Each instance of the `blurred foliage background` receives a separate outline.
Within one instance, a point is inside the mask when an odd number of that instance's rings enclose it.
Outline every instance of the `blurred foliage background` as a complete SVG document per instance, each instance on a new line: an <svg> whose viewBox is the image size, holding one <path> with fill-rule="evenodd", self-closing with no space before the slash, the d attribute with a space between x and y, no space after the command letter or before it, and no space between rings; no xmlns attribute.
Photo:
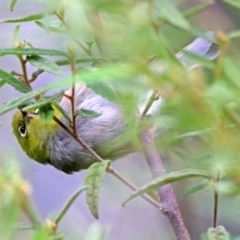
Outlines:
<svg viewBox="0 0 240 240"><path fill-rule="evenodd" d="M43 12L47 14L56 9L66 9L65 17L70 30L66 32L55 17L49 16L36 22L21 22L19 38L31 43L35 48L56 49L66 52L70 44L80 59L89 56L73 43L74 38L92 46L92 54L99 57L99 52L89 29L88 21L79 3L88 8L100 11L109 47L106 58L115 59L117 63L129 64L130 73L119 73L119 78L112 82L124 96L126 113L134 111L137 102L141 101L143 95L152 88L157 89L166 101L153 120L162 131L156 138L156 144L165 164L167 172L188 168L203 168L215 173L219 171L225 176L222 180L220 186L219 219L218 223L222 225L234 236L240 235L239 228L239 145L240 141L239 128L239 78L240 72L239 35L240 1L208 1L186 0L164 1L114 1L102 0L80 1L74 0L68 1L18 0L13 12L9 11L9 1L1 1L0 21L16 18ZM18 224L30 222L28 213L37 210L41 219L53 219L74 191L84 185L84 171L69 176L49 166L42 166L30 160L20 148L12 133L11 122L14 110L0 116L1 126L0 133L0 239L47 239L45 229L36 230L26 229ZM70 209L59 226L60 236L64 234L64 239L98 239L117 240L176 239L166 219L150 205L139 197L123 208L122 203L131 192L120 181L106 174L101 190L100 207L100 220L95 220L89 212L83 193ZM213 207L213 191L208 188L182 199L183 193L191 186L202 182L198 179L177 182L173 185L183 217L192 239L201 239L201 235L212 225ZM214 66L202 59L203 67L187 73L179 66L172 56L203 32L210 30L216 32L220 43L220 49L223 53ZM153 178L141 153L135 153L113 163L113 166L139 187ZM153 55L160 55L170 67L161 77L157 73L149 74L146 65L147 59ZM17 23L0 23L0 49L13 47L13 33ZM34 89L59 79L63 79L71 74L70 66L62 66L62 76L44 73L32 84ZM13 56L0 56L0 68L8 72L21 70L18 59ZM0 106L21 94L6 83L0 90ZM177 7L180 12L191 15L186 19L175 9L170 7L166 12L164 7L169 5ZM149 77L147 82L135 80L143 73ZM91 63L81 63L78 67L92 68ZM150 14L152 23L149 20L149 2L155 5ZM36 71L35 67L28 65L29 73ZM165 16L165 21L159 21L159 13ZM50 228L54 228L48 220L45 224ZM202 6L202 10L197 12L195 6ZM49 26L48 30L37 25ZM192 14L187 10L195 8ZM57 56L50 60L60 60Z"/></svg>

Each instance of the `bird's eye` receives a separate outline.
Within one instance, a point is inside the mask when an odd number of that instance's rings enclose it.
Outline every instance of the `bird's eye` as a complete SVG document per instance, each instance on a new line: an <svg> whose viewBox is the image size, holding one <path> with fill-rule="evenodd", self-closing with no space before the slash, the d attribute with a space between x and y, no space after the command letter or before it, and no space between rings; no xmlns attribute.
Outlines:
<svg viewBox="0 0 240 240"><path fill-rule="evenodd" d="M19 132L21 136L22 137L26 137L27 133L25 125L21 125L19 128Z"/></svg>
<svg viewBox="0 0 240 240"><path fill-rule="evenodd" d="M36 109L35 112L36 115L38 115L39 111L39 109Z"/></svg>

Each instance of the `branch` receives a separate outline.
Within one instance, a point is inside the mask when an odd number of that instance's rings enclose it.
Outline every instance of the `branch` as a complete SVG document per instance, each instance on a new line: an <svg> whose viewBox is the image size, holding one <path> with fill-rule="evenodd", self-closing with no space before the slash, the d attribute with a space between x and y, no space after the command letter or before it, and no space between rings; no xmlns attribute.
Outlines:
<svg viewBox="0 0 240 240"><path fill-rule="evenodd" d="M182 218L180 211L178 207L174 193L172 188L170 184L168 184L158 188L158 194L161 201L162 208L161 210L163 214L167 217L173 229L178 240L190 240L190 236ZM153 176L155 178L164 175L166 172L163 166L162 161L156 149L150 133L147 129L141 135L140 140L142 147L142 149Z"/></svg>

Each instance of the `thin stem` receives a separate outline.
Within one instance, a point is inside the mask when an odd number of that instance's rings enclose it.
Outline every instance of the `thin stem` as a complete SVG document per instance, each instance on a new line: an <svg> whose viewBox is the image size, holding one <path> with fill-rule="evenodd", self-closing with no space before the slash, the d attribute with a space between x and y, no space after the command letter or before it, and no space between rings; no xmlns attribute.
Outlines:
<svg viewBox="0 0 240 240"><path fill-rule="evenodd" d="M218 186L220 178L220 175L218 171L217 177L215 181L214 192L214 205L213 220L213 227L216 228L217 226L218 210L219 195Z"/></svg>
<svg viewBox="0 0 240 240"><path fill-rule="evenodd" d="M141 115L142 118L145 116L151 107L154 101L158 100L159 98L158 91L156 90L154 90L147 103Z"/></svg>
<svg viewBox="0 0 240 240"><path fill-rule="evenodd" d="M71 105L72 121L72 126L73 132L75 136L78 136L78 131L76 126L76 122L75 105L75 88L74 75L76 71L75 65L74 61L71 60L70 62L72 74L72 79L73 77L72 81L71 96L69 96L69 100L71 101Z"/></svg>
<svg viewBox="0 0 240 240"><path fill-rule="evenodd" d="M62 209L56 218L55 222L58 226L59 223L65 215L69 209L81 193L84 191L89 187L87 186L83 186L85 187L82 187L73 194Z"/></svg>
<svg viewBox="0 0 240 240"><path fill-rule="evenodd" d="M23 73L22 75L24 83L31 89L32 89L32 88L29 82L26 68L26 59L25 61L21 55L18 55L18 57L20 61L21 66Z"/></svg>
<svg viewBox="0 0 240 240"><path fill-rule="evenodd" d="M119 173L114 169L111 167L109 167L108 170L108 172L112 174L120 180L131 189L134 191L138 190L137 189L137 187L136 187L130 182L126 179ZM160 210L162 210L162 205L158 202L154 200L154 199L150 197L146 194L143 194L142 197L151 204L155 207Z"/></svg>
<svg viewBox="0 0 240 240"><path fill-rule="evenodd" d="M105 34L104 29L100 15L97 11L87 10L86 12L86 16L88 20L92 27L92 31L95 41L100 53L102 56L106 56L108 51L108 47Z"/></svg>
<svg viewBox="0 0 240 240"><path fill-rule="evenodd" d="M229 41L227 36L222 32L220 32L217 34L217 38L219 45L219 51L220 53L217 59L217 63L215 71L215 75L216 79L220 79L223 71L223 64L224 60L227 50Z"/></svg>
<svg viewBox="0 0 240 240"><path fill-rule="evenodd" d="M56 123L61 127L71 136L87 151L98 161L101 162L104 160L94 151L78 136L76 136L72 133L70 129L65 126L55 115L53 118ZM113 168L111 166L108 170L108 172L115 176L117 178L131 189L135 191L137 188L124 177ZM153 205L155 207L159 209L161 209L161 205L156 201L147 195L144 195L143 198Z"/></svg>
<svg viewBox="0 0 240 240"><path fill-rule="evenodd" d="M83 45L79 40L74 37L73 38L73 39L84 51L86 53L90 56L93 56L90 50ZM70 34L71 34L69 28L69 27L62 16L58 13L56 13L56 15L63 24Z"/></svg>

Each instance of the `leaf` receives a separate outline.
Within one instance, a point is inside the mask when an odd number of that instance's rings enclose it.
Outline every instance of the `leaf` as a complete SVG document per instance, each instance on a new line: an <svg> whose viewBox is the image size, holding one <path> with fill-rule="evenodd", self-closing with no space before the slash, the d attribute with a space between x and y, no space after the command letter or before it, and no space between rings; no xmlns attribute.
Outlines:
<svg viewBox="0 0 240 240"><path fill-rule="evenodd" d="M233 31L229 33L228 34L228 39L239 38L240 36L240 31L238 30L234 31Z"/></svg>
<svg viewBox="0 0 240 240"><path fill-rule="evenodd" d="M151 8L152 13L151 11L152 16L155 21L165 21L175 26L186 30L191 28L191 26L190 24L183 16L170 0L155 0L153 1L153 5Z"/></svg>
<svg viewBox="0 0 240 240"><path fill-rule="evenodd" d="M83 108L81 109L76 111L76 114L81 117L86 118L94 118L99 116L102 115L89 109L85 109Z"/></svg>
<svg viewBox="0 0 240 240"><path fill-rule="evenodd" d="M27 16L21 18L9 19L1 21L0 22L1 23L12 23L25 22L29 21L38 20L44 18L46 16L45 13L37 13L39 14L35 14Z"/></svg>
<svg viewBox="0 0 240 240"><path fill-rule="evenodd" d="M56 102L52 102L52 104L65 118L69 121L67 122L72 122L71 118L69 116L63 108Z"/></svg>
<svg viewBox="0 0 240 240"><path fill-rule="evenodd" d="M62 72L60 68L56 63L51 61L46 58L35 55L33 56L27 56L27 60L29 61L31 65L35 66L47 72L55 74L62 74Z"/></svg>
<svg viewBox="0 0 240 240"><path fill-rule="evenodd" d="M123 204L123 206L129 201L134 198L142 194L155 189L164 185L183 179L193 177L201 177L209 179L211 178L211 176L209 172L204 170L196 169L184 169L186 170L181 170L174 172L169 173L162 176L154 179L148 183L141 187L137 190L132 193L129 197Z"/></svg>
<svg viewBox="0 0 240 240"><path fill-rule="evenodd" d="M17 90L21 92L26 93L31 91L31 89L19 80L14 77L10 74L0 69L0 78L2 78L5 83L7 83L13 87Z"/></svg>
<svg viewBox="0 0 240 240"><path fill-rule="evenodd" d="M39 100L23 108L24 111L26 111L30 109L35 109L43 107L45 105L53 103L54 100L58 98L60 97L58 96L62 96L63 92L59 92L61 93L58 93L50 97L46 97L42 98Z"/></svg>
<svg viewBox="0 0 240 240"><path fill-rule="evenodd" d="M0 88L5 85L6 81L4 80L0 80Z"/></svg>
<svg viewBox="0 0 240 240"><path fill-rule="evenodd" d="M103 176L107 168L110 164L111 161L110 160L106 160L102 162L96 162L91 165L87 172L87 174L85 178L85 185L88 185L92 187L86 190L86 198L88 206L92 214L95 218L99 218L98 209L99 195L100 191L100 187L102 182Z"/></svg>
<svg viewBox="0 0 240 240"><path fill-rule="evenodd" d="M109 100L116 103L119 103L119 101L118 97L114 91L107 83L101 82L96 82L92 83L89 83L87 84L88 86L89 87L96 93Z"/></svg>
<svg viewBox="0 0 240 240"><path fill-rule="evenodd" d="M57 50L49 49L30 48L6 48L4 49L0 49L0 56L7 55L46 55L53 56L51 55L58 56L63 56L67 57L67 55L63 52Z"/></svg>
<svg viewBox="0 0 240 240"><path fill-rule="evenodd" d="M67 30L60 26L62 25L57 26L57 24L53 25L55 24L52 24L48 25L42 22L37 20L37 21L34 22L40 27L46 30L54 32L63 34L67 33ZM60 20L59 22L61 23Z"/></svg>
<svg viewBox="0 0 240 240"><path fill-rule="evenodd" d="M20 28L20 25L17 25L14 30L14 45L15 47L18 43L19 45L19 37L18 36Z"/></svg>
<svg viewBox="0 0 240 240"><path fill-rule="evenodd" d="M32 240L40 240L47 239L45 240L49 239L50 236L49 229L45 228L47 227L42 227L42 228L35 230L31 239Z"/></svg>
<svg viewBox="0 0 240 240"><path fill-rule="evenodd" d="M82 187L73 194L65 205L60 212L56 218L56 220L54 221L56 224L60 224L59 223L65 215L69 209L78 197L82 192L89 188L89 186L84 186Z"/></svg>
<svg viewBox="0 0 240 240"><path fill-rule="evenodd" d="M240 1L238 0L225 0L223 1L237 8L240 8Z"/></svg>
<svg viewBox="0 0 240 240"><path fill-rule="evenodd" d="M229 235L228 233L224 227L225 226L218 226L215 228L209 228L207 232L207 237L208 235L209 240L229 240L230 238L229 239Z"/></svg>
<svg viewBox="0 0 240 240"><path fill-rule="evenodd" d="M11 0L10 7L10 11L13 12L15 5L17 1L18 0Z"/></svg>
<svg viewBox="0 0 240 240"><path fill-rule="evenodd" d="M48 104L46 104L40 107L39 108L39 112L40 120L45 124L47 124L54 116L54 110L50 103Z"/></svg>
<svg viewBox="0 0 240 240"><path fill-rule="evenodd" d="M209 182L205 182L205 183L200 184L193 187L189 189L184 193L182 197L186 197L194 193L203 189L208 186L209 186Z"/></svg>
<svg viewBox="0 0 240 240"><path fill-rule="evenodd" d="M106 232L105 229L104 229L97 223L93 223L89 228L84 239L85 240L102 240L106 239L105 236L106 235L105 232Z"/></svg>
<svg viewBox="0 0 240 240"><path fill-rule="evenodd" d="M2 106L0 108L0 115L1 115L17 107L26 103L30 100L39 95L49 90L56 88L56 85L52 85L47 85L37 90L36 90L29 92L22 96L14 99L6 103Z"/></svg>

